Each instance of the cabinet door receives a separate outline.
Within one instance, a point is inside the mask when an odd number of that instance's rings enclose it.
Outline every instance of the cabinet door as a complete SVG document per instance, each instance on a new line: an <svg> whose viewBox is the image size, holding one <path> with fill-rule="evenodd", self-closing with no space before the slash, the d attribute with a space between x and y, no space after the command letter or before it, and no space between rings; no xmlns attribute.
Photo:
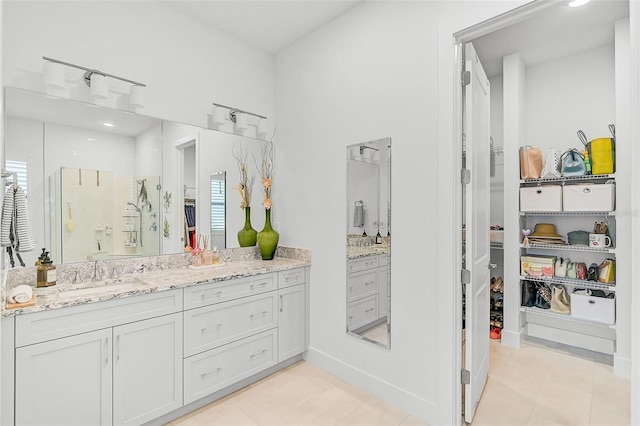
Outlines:
<svg viewBox="0 0 640 426"><path fill-rule="evenodd" d="M113 410L114 424L120 425L139 424L149 421L182 406L182 313L177 313L119 326L114 328L113 370L114 392Z"/></svg>
<svg viewBox="0 0 640 426"><path fill-rule="evenodd" d="M296 285L279 291L278 340L278 361L281 362L285 360L301 353L305 350L306 314L306 308L305 285Z"/></svg>
<svg viewBox="0 0 640 426"><path fill-rule="evenodd" d="M110 328L22 347L16 349L16 425L112 425L112 332Z"/></svg>

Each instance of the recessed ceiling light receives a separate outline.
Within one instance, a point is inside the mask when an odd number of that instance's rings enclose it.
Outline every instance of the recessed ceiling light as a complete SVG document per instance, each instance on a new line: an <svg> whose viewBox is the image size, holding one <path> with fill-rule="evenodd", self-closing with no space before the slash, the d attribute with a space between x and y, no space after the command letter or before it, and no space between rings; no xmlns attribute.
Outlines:
<svg viewBox="0 0 640 426"><path fill-rule="evenodd" d="M103 122L102 124L107 127L114 127L114 124L113 124L109 122Z"/></svg>
<svg viewBox="0 0 640 426"><path fill-rule="evenodd" d="M586 4L591 0L574 0L567 4L571 7L579 7L584 5Z"/></svg>

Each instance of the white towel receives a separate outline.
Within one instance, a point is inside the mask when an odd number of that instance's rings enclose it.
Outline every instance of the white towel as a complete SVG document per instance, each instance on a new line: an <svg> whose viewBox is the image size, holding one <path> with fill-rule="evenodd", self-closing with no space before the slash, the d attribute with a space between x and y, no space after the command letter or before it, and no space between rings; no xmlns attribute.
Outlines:
<svg viewBox="0 0 640 426"><path fill-rule="evenodd" d="M25 303L32 299L33 294L33 290L31 286L24 284L16 287L12 289L7 297L7 303Z"/></svg>
<svg viewBox="0 0 640 426"><path fill-rule="evenodd" d="M2 247L7 247L11 246L11 227L13 222L14 206L14 198L13 185L6 191L3 201L0 225L0 243Z"/></svg>
<svg viewBox="0 0 640 426"><path fill-rule="evenodd" d="M363 201L357 201L355 202L354 213L353 226L356 227L363 227L364 225L364 210Z"/></svg>
<svg viewBox="0 0 640 426"><path fill-rule="evenodd" d="M23 189L20 186L17 185L8 187L4 197L0 222L0 245L3 247L13 247L19 252L23 252L31 250L35 248L35 242L32 235L28 211L26 196Z"/></svg>
<svg viewBox="0 0 640 426"><path fill-rule="evenodd" d="M19 186L16 186L15 194L14 198L16 215L14 224L16 237L16 251L23 252L33 250L35 247L35 242L33 238L28 211L26 196L23 189Z"/></svg>

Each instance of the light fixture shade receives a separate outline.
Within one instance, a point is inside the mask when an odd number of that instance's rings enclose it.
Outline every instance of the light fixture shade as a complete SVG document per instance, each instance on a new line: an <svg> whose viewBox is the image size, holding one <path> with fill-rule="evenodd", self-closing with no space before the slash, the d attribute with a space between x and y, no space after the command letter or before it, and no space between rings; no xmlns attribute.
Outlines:
<svg viewBox="0 0 640 426"><path fill-rule="evenodd" d="M90 79L91 83L90 90L91 96L98 99L104 99L108 98L109 90L108 81L106 76L95 73L92 73Z"/></svg>
<svg viewBox="0 0 640 426"><path fill-rule="evenodd" d="M267 132L267 122L266 118L258 118L257 128L257 132L258 136L265 136Z"/></svg>
<svg viewBox="0 0 640 426"><path fill-rule="evenodd" d="M226 117L226 109L220 106L214 106L213 109L212 120L213 118L213 123L217 125L221 125L225 123Z"/></svg>
<svg viewBox="0 0 640 426"><path fill-rule="evenodd" d="M44 67L44 83L47 88L64 88L64 72L63 65L55 62L45 62Z"/></svg>
<svg viewBox="0 0 640 426"><path fill-rule="evenodd" d="M130 87L129 100L129 105L137 107L145 107L145 87L138 85L134 85Z"/></svg>
<svg viewBox="0 0 640 426"><path fill-rule="evenodd" d="M248 126L248 121L247 114L241 113L242 112L237 112L235 113L236 121L236 129L240 129L243 130L247 128Z"/></svg>

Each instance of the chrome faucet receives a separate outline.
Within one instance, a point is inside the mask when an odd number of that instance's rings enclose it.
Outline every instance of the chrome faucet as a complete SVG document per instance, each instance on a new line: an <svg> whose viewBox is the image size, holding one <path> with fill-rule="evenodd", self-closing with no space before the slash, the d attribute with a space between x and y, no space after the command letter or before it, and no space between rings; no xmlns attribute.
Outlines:
<svg viewBox="0 0 640 426"><path fill-rule="evenodd" d="M93 273L92 281L99 281L102 279L101 275L103 271L102 272L102 267L101 265L99 269L98 266L99 261L96 259L90 254L87 256L87 260L95 262L94 263L94 275Z"/></svg>

